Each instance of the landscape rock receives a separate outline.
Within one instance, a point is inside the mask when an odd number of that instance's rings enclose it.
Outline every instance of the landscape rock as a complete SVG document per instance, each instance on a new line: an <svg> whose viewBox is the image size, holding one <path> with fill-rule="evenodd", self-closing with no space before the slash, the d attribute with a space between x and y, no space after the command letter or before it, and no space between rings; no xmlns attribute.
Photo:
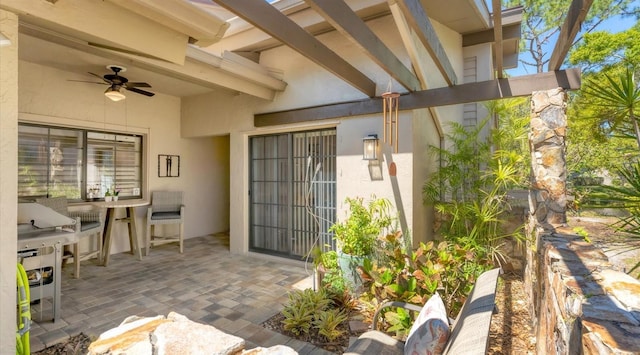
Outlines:
<svg viewBox="0 0 640 355"><path fill-rule="evenodd" d="M135 316L126 318L121 325L101 334L99 338L89 346L89 355L116 354L139 355L148 355L152 354L165 355L211 354L226 355L235 354L243 351L245 343L243 339L223 332L212 326L197 323L190 320L186 317L172 312L166 318L161 315L154 317L147 317L143 318Z"/></svg>

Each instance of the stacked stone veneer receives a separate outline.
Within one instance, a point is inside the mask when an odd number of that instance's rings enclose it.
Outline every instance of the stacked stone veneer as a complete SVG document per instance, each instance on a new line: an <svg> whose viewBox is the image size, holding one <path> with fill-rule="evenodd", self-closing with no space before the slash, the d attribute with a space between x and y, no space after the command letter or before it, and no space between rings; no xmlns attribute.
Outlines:
<svg viewBox="0 0 640 355"><path fill-rule="evenodd" d="M558 88L553 90L533 92L531 102L531 116L529 138L533 179L530 191L530 208L533 214L537 219L538 224L547 230L552 230L554 225L566 223L566 172L565 155L566 147L565 143L567 122L566 111L566 94L563 89Z"/></svg>
<svg viewBox="0 0 640 355"><path fill-rule="evenodd" d="M566 226L566 177L565 154L566 113L566 95L562 89L532 93L531 114L531 125L529 137L532 160L532 184L529 196L529 213L526 229L528 235L527 256L525 271L525 287L530 297L531 312L536 330L537 354L640 354L640 282L622 272L613 270L605 254L599 249L570 232Z"/></svg>
<svg viewBox="0 0 640 355"><path fill-rule="evenodd" d="M536 268L533 276L536 281L532 283L530 278L526 284L534 302L532 312L536 321L537 354L640 354L640 281L624 273L613 269L602 251L579 237L572 234L552 233L540 235L538 249L532 248L529 255L530 265Z"/></svg>

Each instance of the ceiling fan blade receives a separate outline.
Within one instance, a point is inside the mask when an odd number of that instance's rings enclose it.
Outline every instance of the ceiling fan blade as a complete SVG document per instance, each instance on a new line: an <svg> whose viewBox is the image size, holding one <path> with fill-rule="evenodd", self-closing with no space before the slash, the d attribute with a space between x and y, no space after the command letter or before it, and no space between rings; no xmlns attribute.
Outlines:
<svg viewBox="0 0 640 355"><path fill-rule="evenodd" d="M135 88L126 87L127 90L140 94L150 97L154 96L156 94L150 92Z"/></svg>
<svg viewBox="0 0 640 355"><path fill-rule="evenodd" d="M106 83L100 82L87 81L81 80L77 80L67 79L67 81L78 82L89 83L101 85L111 85Z"/></svg>
<svg viewBox="0 0 640 355"><path fill-rule="evenodd" d="M111 82L107 80L103 77L97 74L91 72L87 72L90 74L102 80L106 83L111 84Z"/></svg>
<svg viewBox="0 0 640 355"><path fill-rule="evenodd" d="M126 86L130 88L139 87L144 87L151 88L151 85L145 82L128 82L127 81Z"/></svg>

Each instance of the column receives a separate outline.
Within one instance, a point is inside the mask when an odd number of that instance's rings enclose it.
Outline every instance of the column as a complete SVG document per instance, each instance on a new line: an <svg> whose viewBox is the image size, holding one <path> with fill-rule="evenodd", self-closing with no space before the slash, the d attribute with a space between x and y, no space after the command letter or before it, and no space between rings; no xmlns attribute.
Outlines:
<svg viewBox="0 0 640 355"><path fill-rule="evenodd" d="M0 354L15 354L16 328L16 279L17 227L17 132L18 110L18 16L13 13L0 9L0 41L0 103L0 245L0 309Z"/></svg>
<svg viewBox="0 0 640 355"><path fill-rule="evenodd" d="M554 231L556 227L566 224L566 207L567 203L566 190L566 163L565 159L566 145L566 132L567 120L566 116L567 96L564 90L560 88L552 90L533 92L531 103L531 119L529 136L532 170L532 183L529 202L531 214L535 217L538 225L546 231Z"/></svg>

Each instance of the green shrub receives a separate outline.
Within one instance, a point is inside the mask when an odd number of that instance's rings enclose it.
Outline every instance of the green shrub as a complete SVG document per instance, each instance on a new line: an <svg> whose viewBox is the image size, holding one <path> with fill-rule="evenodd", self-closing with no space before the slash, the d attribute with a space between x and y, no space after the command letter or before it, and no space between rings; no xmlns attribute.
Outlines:
<svg viewBox="0 0 640 355"><path fill-rule="evenodd" d="M509 257L501 252L501 248L506 238L512 238L520 243L524 238L521 232L522 226L515 230L504 230L505 222L503 218L510 209L508 191L522 184L522 173L519 167L523 164L523 157L515 151L499 150L492 152L489 142L479 142L479 136L487 120L471 130L460 124L451 124L451 132L446 138L453 144L449 150L431 146L430 151L439 158L441 168L426 181L423 187L423 196L425 204L433 206L436 212L437 222L437 233L443 240L460 245L467 250L477 250L479 258L489 257L494 264L501 265Z"/></svg>
<svg viewBox="0 0 640 355"><path fill-rule="evenodd" d="M374 252L378 238L385 229L391 226L393 219L389 212L391 203L386 199L373 197L365 206L363 198L347 198L345 202L349 204L349 212L346 219L333 225L328 231L333 232L339 248L343 253L355 256L369 256Z"/></svg>
<svg viewBox="0 0 640 355"><path fill-rule="evenodd" d="M454 317L460 310L472 288L478 275L492 266L486 259L480 258L476 252L451 243L443 242L437 244L433 242L423 243L414 251L407 253L398 235L391 235L387 237L390 248L386 249L386 256L384 263L368 260L363 267L363 276L367 290L361 298L365 301L377 306L387 301L399 301L422 305L437 291L440 293L450 317ZM388 331L394 331L399 338L405 336L413 322L414 312L408 312L403 309L390 308L384 315L384 324Z"/></svg>
<svg viewBox="0 0 640 355"><path fill-rule="evenodd" d="M294 307L287 307L281 311L285 318L282 322L285 330L289 331L296 335L308 334L311 327L313 318L313 314L311 309L307 309L302 306L296 306Z"/></svg>
<svg viewBox="0 0 640 355"><path fill-rule="evenodd" d="M311 289L296 290L289 293L289 300L281 312L285 318L282 322L284 329L298 336L308 335L312 329L316 331L330 342L343 335L346 330L344 324L347 319L348 310L342 308L334 302L331 295L323 290L315 291Z"/></svg>
<svg viewBox="0 0 640 355"><path fill-rule="evenodd" d="M329 342L333 342L336 339L344 334L346 330L339 329L339 326L348 319L348 318L344 311L337 309L330 309L325 311L322 311L315 315L313 323L314 327L318 330L318 333L326 338Z"/></svg>

